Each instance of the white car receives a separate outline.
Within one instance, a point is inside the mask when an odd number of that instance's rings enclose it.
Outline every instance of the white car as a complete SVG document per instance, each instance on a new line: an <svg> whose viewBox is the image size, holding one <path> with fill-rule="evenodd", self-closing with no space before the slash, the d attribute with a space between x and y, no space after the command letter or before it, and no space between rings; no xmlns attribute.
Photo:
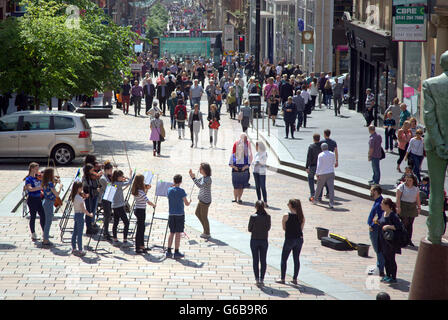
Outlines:
<svg viewBox="0 0 448 320"><path fill-rule="evenodd" d="M84 156L94 151L91 128L84 115L70 112L60 111L23 111L10 114L0 118L0 158L34 158L49 157L53 158L58 165L65 165L70 163L76 157Z"/></svg>

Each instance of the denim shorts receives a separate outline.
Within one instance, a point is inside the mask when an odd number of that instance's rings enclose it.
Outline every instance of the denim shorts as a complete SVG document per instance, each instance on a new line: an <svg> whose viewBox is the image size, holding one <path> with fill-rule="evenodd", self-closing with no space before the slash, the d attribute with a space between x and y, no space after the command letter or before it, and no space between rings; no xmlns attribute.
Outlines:
<svg viewBox="0 0 448 320"><path fill-rule="evenodd" d="M169 228L171 233L182 233L184 232L185 220L185 216L183 215L170 215L168 221Z"/></svg>

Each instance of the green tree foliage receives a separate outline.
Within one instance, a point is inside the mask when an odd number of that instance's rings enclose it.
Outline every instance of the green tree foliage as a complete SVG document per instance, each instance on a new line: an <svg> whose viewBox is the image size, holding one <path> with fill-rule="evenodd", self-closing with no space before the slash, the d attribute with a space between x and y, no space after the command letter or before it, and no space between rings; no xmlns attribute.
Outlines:
<svg viewBox="0 0 448 320"><path fill-rule="evenodd" d="M149 9L149 13L148 17L146 21L146 37L150 40L156 37L162 36L167 25L169 20L169 15L168 11L164 5L157 3Z"/></svg>
<svg viewBox="0 0 448 320"><path fill-rule="evenodd" d="M48 102L52 97L65 98L80 94L90 94L96 89L101 90L118 86L121 81L120 71L129 72L129 66L133 56L133 32L128 28L119 27L112 23L106 15L89 0L53 1L26 0L22 2L27 8L27 12L23 17L15 19L8 19L0 24L0 87L0 91L23 92L34 97L37 109L41 102ZM67 23L67 1L78 6L80 10L79 27Z"/></svg>

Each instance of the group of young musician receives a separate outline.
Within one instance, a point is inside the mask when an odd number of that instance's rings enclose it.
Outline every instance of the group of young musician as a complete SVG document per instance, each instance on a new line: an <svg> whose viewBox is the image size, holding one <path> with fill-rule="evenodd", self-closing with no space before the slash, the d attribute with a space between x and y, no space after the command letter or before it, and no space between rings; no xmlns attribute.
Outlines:
<svg viewBox="0 0 448 320"><path fill-rule="evenodd" d="M83 250L82 239L85 223L87 236L97 235L100 230L99 226L95 223L99 204L103 211L103 226L102 237L116 246L119 242L117 232L120 219L124 225L122 246L129 247L128 234L130 222L127 213L131 209L123 191L130 187L135 200L134 213L136 218L135 253L140 254L147 253L148 249L144 245L146 206L157 207L148 198L147 194L152 186L145 184L145 177L141 174L133 174L131 169L129 173L130 178L125 177L124 173L108 160L101 165L93 155L87 155L84 162L82 179L75 178L69 198L73 205L74 226L71 242L73 255L83 257L87 253ZM54 207L61 206L62 202L59 197L62 187L57 191L55 185L60 183L60 178L54 174L54 168L46 168L43 172L39 172L39 164L34 162L29 165L29 172L25 180L25 189L28 195L27 202L30 212L30 226L32 241L39 240L35 231L35 223L36 215L39 214L43 235L43 246L48 247L53 245L49 240L50 227L54 214ZM186 199L186 193L180 191L179 186L182 181L181 175L176 175L173 180L173 184L168 190L169 215L168 224L170 231L168 243L167 257L173 257L171 245L175 237L175 248L174 258L181 258L185 255L179 253L180 236L184 231L184 211L183 206L192 203ZM206 239L210 238L210 231L208 219L208 208L211 202L211 169L209 164L202 163L199 170L202 177L198 179L190 169L190 176L195 184L199 189L199 201L196 214L204 228L204 233L200 236ZM103 199L106 189L110 185L116 188L112 201ZM113 217L112 237L109 232L109 225Z"/></svg>

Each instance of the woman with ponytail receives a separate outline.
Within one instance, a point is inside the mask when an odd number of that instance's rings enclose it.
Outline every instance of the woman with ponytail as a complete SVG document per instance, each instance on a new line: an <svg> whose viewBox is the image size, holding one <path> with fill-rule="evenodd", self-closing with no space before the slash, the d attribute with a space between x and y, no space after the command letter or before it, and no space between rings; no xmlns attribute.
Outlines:
<svg viewBox="0 0 448 320"><path fill-rule="evenodd" d="M275 282L285 284L286 271L287 267L287 260L292 250L293 254L294 266L294 271L292 283L297 285L297 280L300 267L300 259L299 261L300 254L303 244L303 231L305 220L300 200L296 199L291 199L288 203L288 207L291 213L284 215L282 222L283 229L285 232L285 239L282 252L281 263L281 278Z"/></svg>

